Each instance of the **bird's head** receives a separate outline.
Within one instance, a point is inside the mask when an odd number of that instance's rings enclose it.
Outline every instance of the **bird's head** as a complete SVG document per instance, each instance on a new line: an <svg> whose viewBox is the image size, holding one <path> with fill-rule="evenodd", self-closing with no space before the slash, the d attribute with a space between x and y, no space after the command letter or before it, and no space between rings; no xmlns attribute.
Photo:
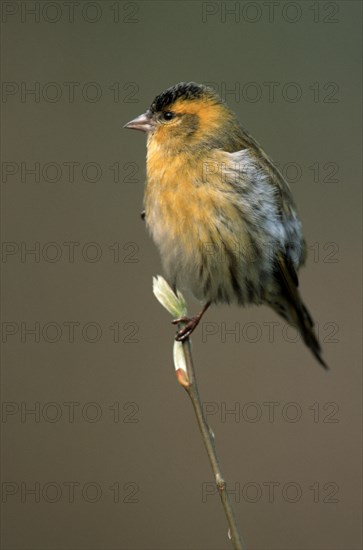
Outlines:
<svg viewBox="0 0 363 550"><path fill-rule="evenodd" d="M223 142L232 132L237 130L237 124L234 116L218 95L211 88L191 82L187 83L182 82L168 89L157 96L147 111L125 125L125 128L140 130L148 133L148 145L154 144L173 153L205 146L210 147L216 147L223 146Z"/></svg>

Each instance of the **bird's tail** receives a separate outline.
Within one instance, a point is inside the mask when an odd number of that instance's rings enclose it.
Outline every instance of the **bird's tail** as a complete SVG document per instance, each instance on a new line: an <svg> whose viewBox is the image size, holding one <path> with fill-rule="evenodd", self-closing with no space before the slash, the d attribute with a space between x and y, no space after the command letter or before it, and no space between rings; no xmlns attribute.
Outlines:
<svg viewBox="0 0 363 550"><path fill-rule="evenodd" d="M320 364L327 370L328 366L322 358L322 352L320 344L314 332L314 323L306 307L301 300L297 307L293 304L289 304L288 308L290 315L290 322L298 327L305 343L312 352Z"/></svg>
<svg viewBox="0 0 363 550"><path fill-rule="evenodd" d="M279 301L274 308L278 313L286 318L289 323L298 327L305 343L309 348L318 361L325 369L329 368L322 357L322 352L320 344L314 332L314 322L309 312L303 302L296 284L297 277L290 274L290 269L281 257L278 263L278 277L281 287L282 294Z"/></svg>

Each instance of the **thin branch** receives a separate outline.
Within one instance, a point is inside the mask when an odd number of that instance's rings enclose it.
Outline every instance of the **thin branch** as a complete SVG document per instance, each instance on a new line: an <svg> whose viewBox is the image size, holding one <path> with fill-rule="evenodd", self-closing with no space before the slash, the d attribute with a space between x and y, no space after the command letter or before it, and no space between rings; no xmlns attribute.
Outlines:
<svg viewBox="0 0 363 550"><path fill-rule="evenodd" d="M207 422L204 414L198 389L191 351L191 345L188 337L184 342L174 341L174 361L178 382L184 387L188 394L192 403L196 416L198 424L214 475L217 488L223 505L229 528L229 535L233 543L235 550L245 550L246 546L239 532L232 506L228 495L226 483L223 477L215 446L214 435ZM160 303L176 318L182 318L187 316L186 304L183 295L177 290L174 292L163 278L159 276L153 278L153 292Z"/></svg>
<svg viewBox="0 0 363 550"><path fill-rule="evenodd" d="M236 550L245 550L246 546L239 531L232 505L226 487L226 483L223 476L220 465L215 446L214 435L212 431L208 425L203 412L202 404L199 393L197 383L191 351L191 347L189 337L183 344L183 348L186 364L188 376L188 383L183 384L191 400L196 416L198 424L208 456L215 478L216 484L224 509L228 524L232 542Z"/></svg>

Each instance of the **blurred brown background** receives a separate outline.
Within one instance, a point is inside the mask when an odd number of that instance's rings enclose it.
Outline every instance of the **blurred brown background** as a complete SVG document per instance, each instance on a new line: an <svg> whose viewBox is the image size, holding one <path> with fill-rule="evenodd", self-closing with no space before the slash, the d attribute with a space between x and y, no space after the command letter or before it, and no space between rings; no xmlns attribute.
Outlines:
<svg viewBox="0 0 363 550"><path fill-rule="evenodd" d="M176 381L172 359L173 330L171 319L152 295L152 277L162 272L157 251L140 219L145 173L145 136L122 130L123 124L147 108L156 94L183 79L209 83L219 91L253 135L280 166L291 185L303 222L311 254L301 274L301 291L316 320L330 372L324 372L293 332L267 308L212 308L193 338L193 350L201 391L241 527L250 550L361 549L361 246L361 109L361 2L153 2L81 2L2 2L2 353L2 548L11 550L230 549L220 498L213 492L213 479L188 398ZM188 296L190 313L200 307Z"/></svg>

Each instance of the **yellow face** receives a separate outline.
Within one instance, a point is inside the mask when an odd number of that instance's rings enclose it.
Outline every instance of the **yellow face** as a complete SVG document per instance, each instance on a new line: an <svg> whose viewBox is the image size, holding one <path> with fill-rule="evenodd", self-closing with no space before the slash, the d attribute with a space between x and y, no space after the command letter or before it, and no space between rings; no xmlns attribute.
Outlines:
<svg viewBox="0 0 363 550"><path fill-rule="evenodd" d="M149 142L156 142L159 147L173 148L182 149L198 145L198 143L204 141L218 133L225 123L228 112L224 105L208 98L192 99L179 99L160 112L155 112L152 116L154 124L154 129L149 134Z"/></svg>
<svg viewBox="0 0 363 550"><path fill-rule="evenodd" d="M156 97L148 110L125 125L125 127L146 132L148 137L148 155L156 154L169 157L184 152L189 153L192 158L194 152L198 157L201 150L220 149L231 152L238 150L241 146L242 130L235 116L212 89L199 84L182 82L168 89Z"/></svg>

